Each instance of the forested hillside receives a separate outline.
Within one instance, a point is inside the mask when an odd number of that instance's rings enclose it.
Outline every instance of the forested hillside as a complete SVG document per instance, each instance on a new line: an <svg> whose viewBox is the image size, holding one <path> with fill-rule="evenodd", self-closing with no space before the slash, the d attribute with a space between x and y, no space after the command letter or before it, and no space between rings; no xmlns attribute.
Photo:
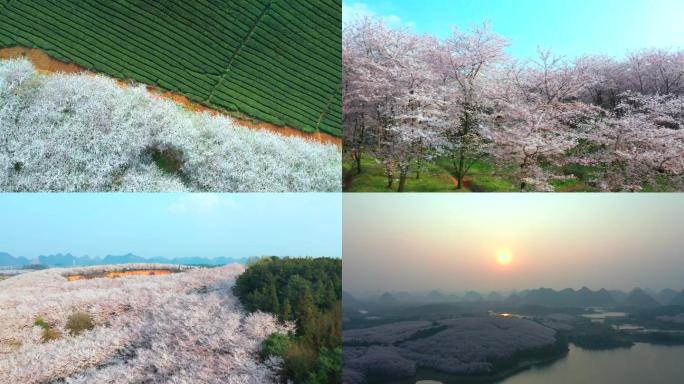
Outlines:
<svg viewBox="0 0 684 384"><path fill-rule="evenodd" d="M297 331L293 334L275 333L264 342L263 351L264 357L273 356L284 358L284 373L296 383L317 384L331 384L340 382L341 372L341 287L342 263L340 259L324 258L280 258L273 257L261 259L249 267L236 281L233 291L246 309L264 311L276 314L283 321L295 321Z"/></svg>

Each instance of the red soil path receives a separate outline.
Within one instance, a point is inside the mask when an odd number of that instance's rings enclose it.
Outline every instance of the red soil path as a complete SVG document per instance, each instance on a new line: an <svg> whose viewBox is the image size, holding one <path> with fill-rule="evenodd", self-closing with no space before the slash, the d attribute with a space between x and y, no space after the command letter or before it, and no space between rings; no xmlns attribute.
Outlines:
<svg viewBox="0 0 684 384"><path fill-rule="evenodd" d="M329 144L342 145L341 138L321 132L309 133L290 127L275 125L258 121L245 116L237 116L220 111L192 101L183 95L168 91L164 91L148 84L147 89L158 96L164 98L169 99L191 111L200 112L207 112L214 115L222 115L229 116L238 125L252 129L266 130L270 132L285 136L294 136ZM95 73L73 63L66 63L50 57L47 53L39 49L17 46L6 48L0 48L0 59L25 58L29 60L39 72L46 74L58 72L69 73L84 73L94 75ZM124 87L128 85L124 80L115 79L120 86Z"/></svg>
<svg viewBox="0 0 684 384"><path fill-rule="evenodd" d="M467 177L464 177L463 179L462 188L469 188L471 184L471 180ZM455 188L459 187L458 186L458 179L449 173L449 177L450 177L453 183Z"/></svg>
<svg viewBox="0 0 684 384"><path fill-rule="evenodd" d="M134 275L150 276L167 275L173 272L169 270L156 269L158 270L135 270L125 271L107 272L101 275L97 274L92 276L86 275L71 275L67 277L68 281L73 281L85 279L96 278L110 278L110 279Z"/></svg>

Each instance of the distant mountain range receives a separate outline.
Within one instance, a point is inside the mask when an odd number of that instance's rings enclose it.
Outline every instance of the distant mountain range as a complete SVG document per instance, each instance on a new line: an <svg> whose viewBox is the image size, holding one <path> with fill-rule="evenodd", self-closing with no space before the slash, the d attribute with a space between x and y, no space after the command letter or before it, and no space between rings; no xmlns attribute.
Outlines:
<svg viewBox="0 0 684 384"><path fill-rule="evenodd" d="M397 300L393 295L388 292L383 293L378 299L378 301L383 302L390 302L388 303L394 302Z"/></svg>
<svg viewBox="0 0 684 384"><path fill-rule="evenodd" d="M675 297L677 297L678 294L679 293L671 289L667 288L668 289L663 289L663 290L656 294L654 298L660 303L663 304L667 304L672 302ZM681 296L684 298L684 295Z"/></svg>
<svg viewBox="0 0 684 384"><path fill-rule="evenodd" d="M53 267L88 266L133 263L148 263L171 264L198 265L203 265L212 266L236 263L245 264L249 258L236 258L220 257L216 258L190 257L169 258L159 257L146 258L129 253L124 255L108 255L102 258L83 256L74 256L69 253L64 254L60 253L51 255L42 255L35 259L30 260L24 257L15 257L7 253L0 252L0 267L13 267L18 268L29 265L34 265L38 264Z"/></svg>
<svg viewBox="0 0 684 384"><path fill-rule="evenodd" d="M639 288L635 288L635 289L631 291L625 300L621 304L632 307L640 307L644 308L660 306L660 303L647 293L643 290Z"/></svg>
<svg viewBox="0 0 684 384"><path fill-rule="evenodd" d="M596 292L584 287L579 290L574 290L569 288L558 291L552 289L544 288L523 291L518 294L510 296L506 301L511 304L520 305L530 304L552 307L599 307L622 306L645 308L656 307L662 305L684 305L684 290L679 293L671 289L665 289L653 295L640 288L635 288L628 293L621 291L609 291L602 288Z"/></svg>
<svg viewBox="0 0 684 384"><path fill-rule="evenodd" d="M475 291L469 291L464 294L464 295L462 299L463 301L474 302L482 301L484 300L483 296L479 293Z"/></svg>
<svg viewBox="0 0 684 384"><path fill-rule="evenodd" d="M679 305L684 306L684 290L683 290L677 294L677 295L673 297L669 303L671 305Z"/></svg>
<svg viewBox="0 0 684 384"><path fill-rule="evenodd" d="M0 252L0 266L13 267L21 267L30 264L29 260L23 257L14 257L7 253Z"/></svg>
<svg viewBox="0 0 684 384"><path fill-rule="evenodd" d="M543 288L535 289L524 292L524 296L518 295L513 299L510 298L506 301L517 305L527 304L525 305L539 305L551 307L583 307L594 306L598 307L615 305L616 301L607 290L601 289L597 291L593 291L585 287L578 290L568 288L558 291L548 288Z"/></svg>
<svg viewBox="0 0 684 384"><path fill-rule="evenodd" d="M460 297L453 294L446 294L437 290L433 290L425 294L402 292L392 293L386 292L379 296L373 296L368 299L386 304L402 302L424 302L428 303L467 302L499 302L513 306L526 305L536 305L548 307L608 307L623 306L643 308L650 308L662 305L684 305L684 290L678 292L671 289L665 289L659 292L650 293L640 288L634 288L631 292L615 291L609 291L602 288L595 291L583 286L579 291L569 288L557 291L549 288L530 289L512 293L506 297L498 292L492 292L487 295L474 291L469 291ZM346 299L352 299L349 293Z"/></svg>

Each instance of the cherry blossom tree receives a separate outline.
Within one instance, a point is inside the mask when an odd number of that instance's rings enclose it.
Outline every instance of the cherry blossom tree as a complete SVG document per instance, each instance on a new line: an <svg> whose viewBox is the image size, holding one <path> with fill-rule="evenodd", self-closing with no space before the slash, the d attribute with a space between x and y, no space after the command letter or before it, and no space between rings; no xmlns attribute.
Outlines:
<svg viewBox="0 0 684 384"><path fill-rule="evenodd" d="M508 41L492 32L488 22L467 32L454 28L452 35L441 44L433 55L434 68L438 75L441 84L439 97L443 100L446 111L451 120L442 132L442 151L452 161L458 189L462 188L464 179L470 168L483 154L482 147L484 143L479 132L480 128L490 120L488 91L493 85L493 80L488 72L505 59L504 48L508 46Z"/></svg>
<svg viewBox="0 0 684 384"><path fill-rule="evenodd" d="M280 322L271 314L246 312L230 291L236 277L245 270L240 264L214 268L176 268L182 272L155 276L128 276L115 279L98 278L68 281L66 276L74 274L89 274L130 269L168 269L169 265L139 264L122 266L102 266L71 269L51 269L23 274L0 282L0 363L0 381L32 384L50 382L83 383L163 383L172 382L235 383L275 383L280 381L278 374L283 362L276 359L262 361L259 355L262 341L275 332L287 333L294 330L294 324ZM64 331L68 317L75 312L86 312L92 317L95 327L78 335L72 335ZM60 334L59 338L49 341L41 340L37 319Z"/></svg>
<svg viewBox="0 0 684 384"><path fill-rule="evenodd" d="M363 383L365 376L400 377L410 377L415 375L416 367L431 368L445 373L462 374L493 374L496 370L494 362L515 359L517 354L523 351L531 353L557 348L558 344L556 331L533 320L495 317L465 317L439 320L434 322L409 321L391 323L367 328L353 329L344 331L344 377L349 379L351 383ZM431 330L432 334L426 337L415 338L411 336Z"/></svg>
<svg viewBox="0 0 684 384"><path fill-rule="evenodd" d="M682 188L681 163L684 157L681 147L682 124L681 99L684 89L684 50L647 50L631 53L624 59L601 56L582 56L573 60L552 54L551 50L539 49L535 60L513 61L504 54L508 41L493 33L486 23L469 31L455 29L451 37L441 40L428 36L418 36L405 29L393 29L369 18L349 27L344 34L345 141L355 160L357 172L361 172L360 157L362 152L371 153L384 164L389 189L398 177L398 190L403 190L408 172L433 159L448 160L459 190L472 166L480 159L493 158L497 166L515 170L512 176L518 179L521 190L553 190L553 180L578 177L588 186L604 190L634 190L649 185L657 189L678 190Z"/></svg>
<svg viewBox="0 0 684 384"><path fill-rule="evenodd" d="M603 190L640 190L644 183L658 184L659 179L670 184L673 189L681 189L684 172L684 98L671 96L652 96L635 93L620 94L621 101L616 108L615 114L603 124L599 124L585 135L586 140L592 144L590 152L581 154L574 159L577 163L594 166L600 170L594 182Z"/></svg>
<svg viewBox="0 0 684 384"><path fill-rule="evenodd" d="M369 144L372 152L384 163L388 182L388 189L392 187L395 177L395 169L399 174L399 191L403 190L410 167L430 149L429 112L433 103L432 90L433 74L429 67L428 57L435 40L424 36L417 36L406 30L394 30L386 27L380 22L366 19L346 29L343 49L345 102L346 143L356 164L357 173L361 172L360 157L364 147ZM368 123L375 124L372 132L367 131Z"/></svg>
<svg viewBox="0 0 684 384"><path fill-rule="evenodd" d="M577 65L586 69L586 75L589 76L588 82L580 93L579 98L582 102L599 106L605 109L611 110L615 108L618 102L617 96L624 91L625 87L624 70L624 64L608 56L594 55L587 55L576 59Z"/></svg>
<svg viewBox="0 0 684 384"><path fill-rule="evenodd" d="M350 154L356 165L356 172L361 173L361 157L366 145L372 143L373 128L377 128L380 124L378 113L391 89L383 73L383 62L387 61L391 53L387 51L383 41L388 38L389 31L379 22L367 18L358 23L345 29L342 50L343 100L344 150Z"/></svg>
<svg viewBox="0 0 684 384"><path fill-rule="evenodd" d="M535 100L547 104L551 104L575 99L579 94L592 80L585 61L577 60L574 64L568 61L563 57L554 55L551 50L538 49L538 59L530 61L531 65L527 69L526 74L527 78L526 82L530 93L535 95L541 100Z"/></svg>
<svg viewBox="0 0 684 384"><path fill-rule="evenodd" d="M684 93L684 51L672 51L661 49L651 49L634 52L628 54L624 69L625 87L624 91L631 91L643 94L674 94L679 95Z"/></svg>
<svg viewBox="0 0 684 384"><path fill-rule="evenodd" d="M398 108L397 102L412 84L411 75L420 73L411 69L411 65L416 63L411 57L417 47L418 39L406 30L395 30L388 28L380 21L367 18L346 28L344 32L343 49L343 75L345 136L345 150L350 151L356 162L357 172L361 172L360 157L363 149L367 144L372 151L385 140Z"/></svg>

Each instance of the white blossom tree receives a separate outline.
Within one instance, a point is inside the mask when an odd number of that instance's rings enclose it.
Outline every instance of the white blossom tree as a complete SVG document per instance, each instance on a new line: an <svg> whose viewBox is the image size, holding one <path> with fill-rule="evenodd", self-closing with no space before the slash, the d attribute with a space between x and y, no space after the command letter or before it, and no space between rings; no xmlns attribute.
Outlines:
<svg viewBox="0 0 684 384"><path fill-rule="evenodd" d="M492 32L488 22L467 32L454 28L452 35L441 44L433 55L433 60L440 84L438 88L440 92L438 96L442 101L450 121L441 132L443 137L442 150L452 162L454 175L457 180L457 189L462 188L464 179L472 165L482 157L484 142L479 131L482 126L487 124L492 117L489 92L495 83L491 75L495 67L505 59L504 48L508 46L507 40Z"/></svg>
<svg viewBox="0 0 684 384"><path fill-rule="evenodd" d="M0 381L33 384L49 382L84 383L166 383L170 382L237 383L276 383L282 362L275 359L261 361L259 354L262 341L274 332L286 333L295 329L293 324L282 324L271 314L246 312L230 291L234 281L245 268L239 264L215 268L173 268L182 272L155 276L127 276L114 279L97 278L68 281L67 276L75 274L85 275L134 269L169 269L168 265L138 264L121 266L103 266L68 269L51 269L23 274L0 282L0 363ZM95 328L73 336L65 330L68 317L75 312L83 312L92 317ZM37 324L49 327L62 336L49 342L41 338L41 328Z"/></svg>
<svg viewBox="0 0 684 384"><path fill-rule="evenodd" d="M345 138L360 170L361 152L371 153L384 164L389 189L398 177L401 191L409 171L437 158L451 162L450 171L460 189L473 164L482 159L495 159L495 165L520 182L520 190L554 190L553 180L578 177L587 187L605 190L638 190L646 186L659 190L682 190L681 166L684 156L681 145L682 123L681 98L684 91L684 50L647 50L631 53L624 60L603 56L582 56L573 60L552 54L551 50L538 49L538 58L525 61L513 61L504 54L508 41L492 32L488 24L466 31L455 29L451 37L441 40L428 36L418 36L405 29L392 29L371 18L349 26L344 35L345 111Z"/></svg>
<svg viewBox="0 0 684 384"><path fill-rule="evenodd" d="M0 60L0 191L211 191L225 192L290 191L339 191L341 187L340 171L341 155L338 146L241 127L227 117L187 111L169 100L156 97L140 85L118 86L114 80L101 76L65 74L41 75L26 60Z"/></svg>
<svg viewBox="0 0 684 384"><path fill-rule="evenodd" d="M578 163L594 166L600 170L595 181L602 190L640 190L645 183L657 184L660 179L666 179L676 189L682 188L684 169L684 98L672 96L650 96L637 93L626 93L621 95L621 101L612 117L603 124L599 124L584 137L593 145L593 151L573 159Z"/></svg>

